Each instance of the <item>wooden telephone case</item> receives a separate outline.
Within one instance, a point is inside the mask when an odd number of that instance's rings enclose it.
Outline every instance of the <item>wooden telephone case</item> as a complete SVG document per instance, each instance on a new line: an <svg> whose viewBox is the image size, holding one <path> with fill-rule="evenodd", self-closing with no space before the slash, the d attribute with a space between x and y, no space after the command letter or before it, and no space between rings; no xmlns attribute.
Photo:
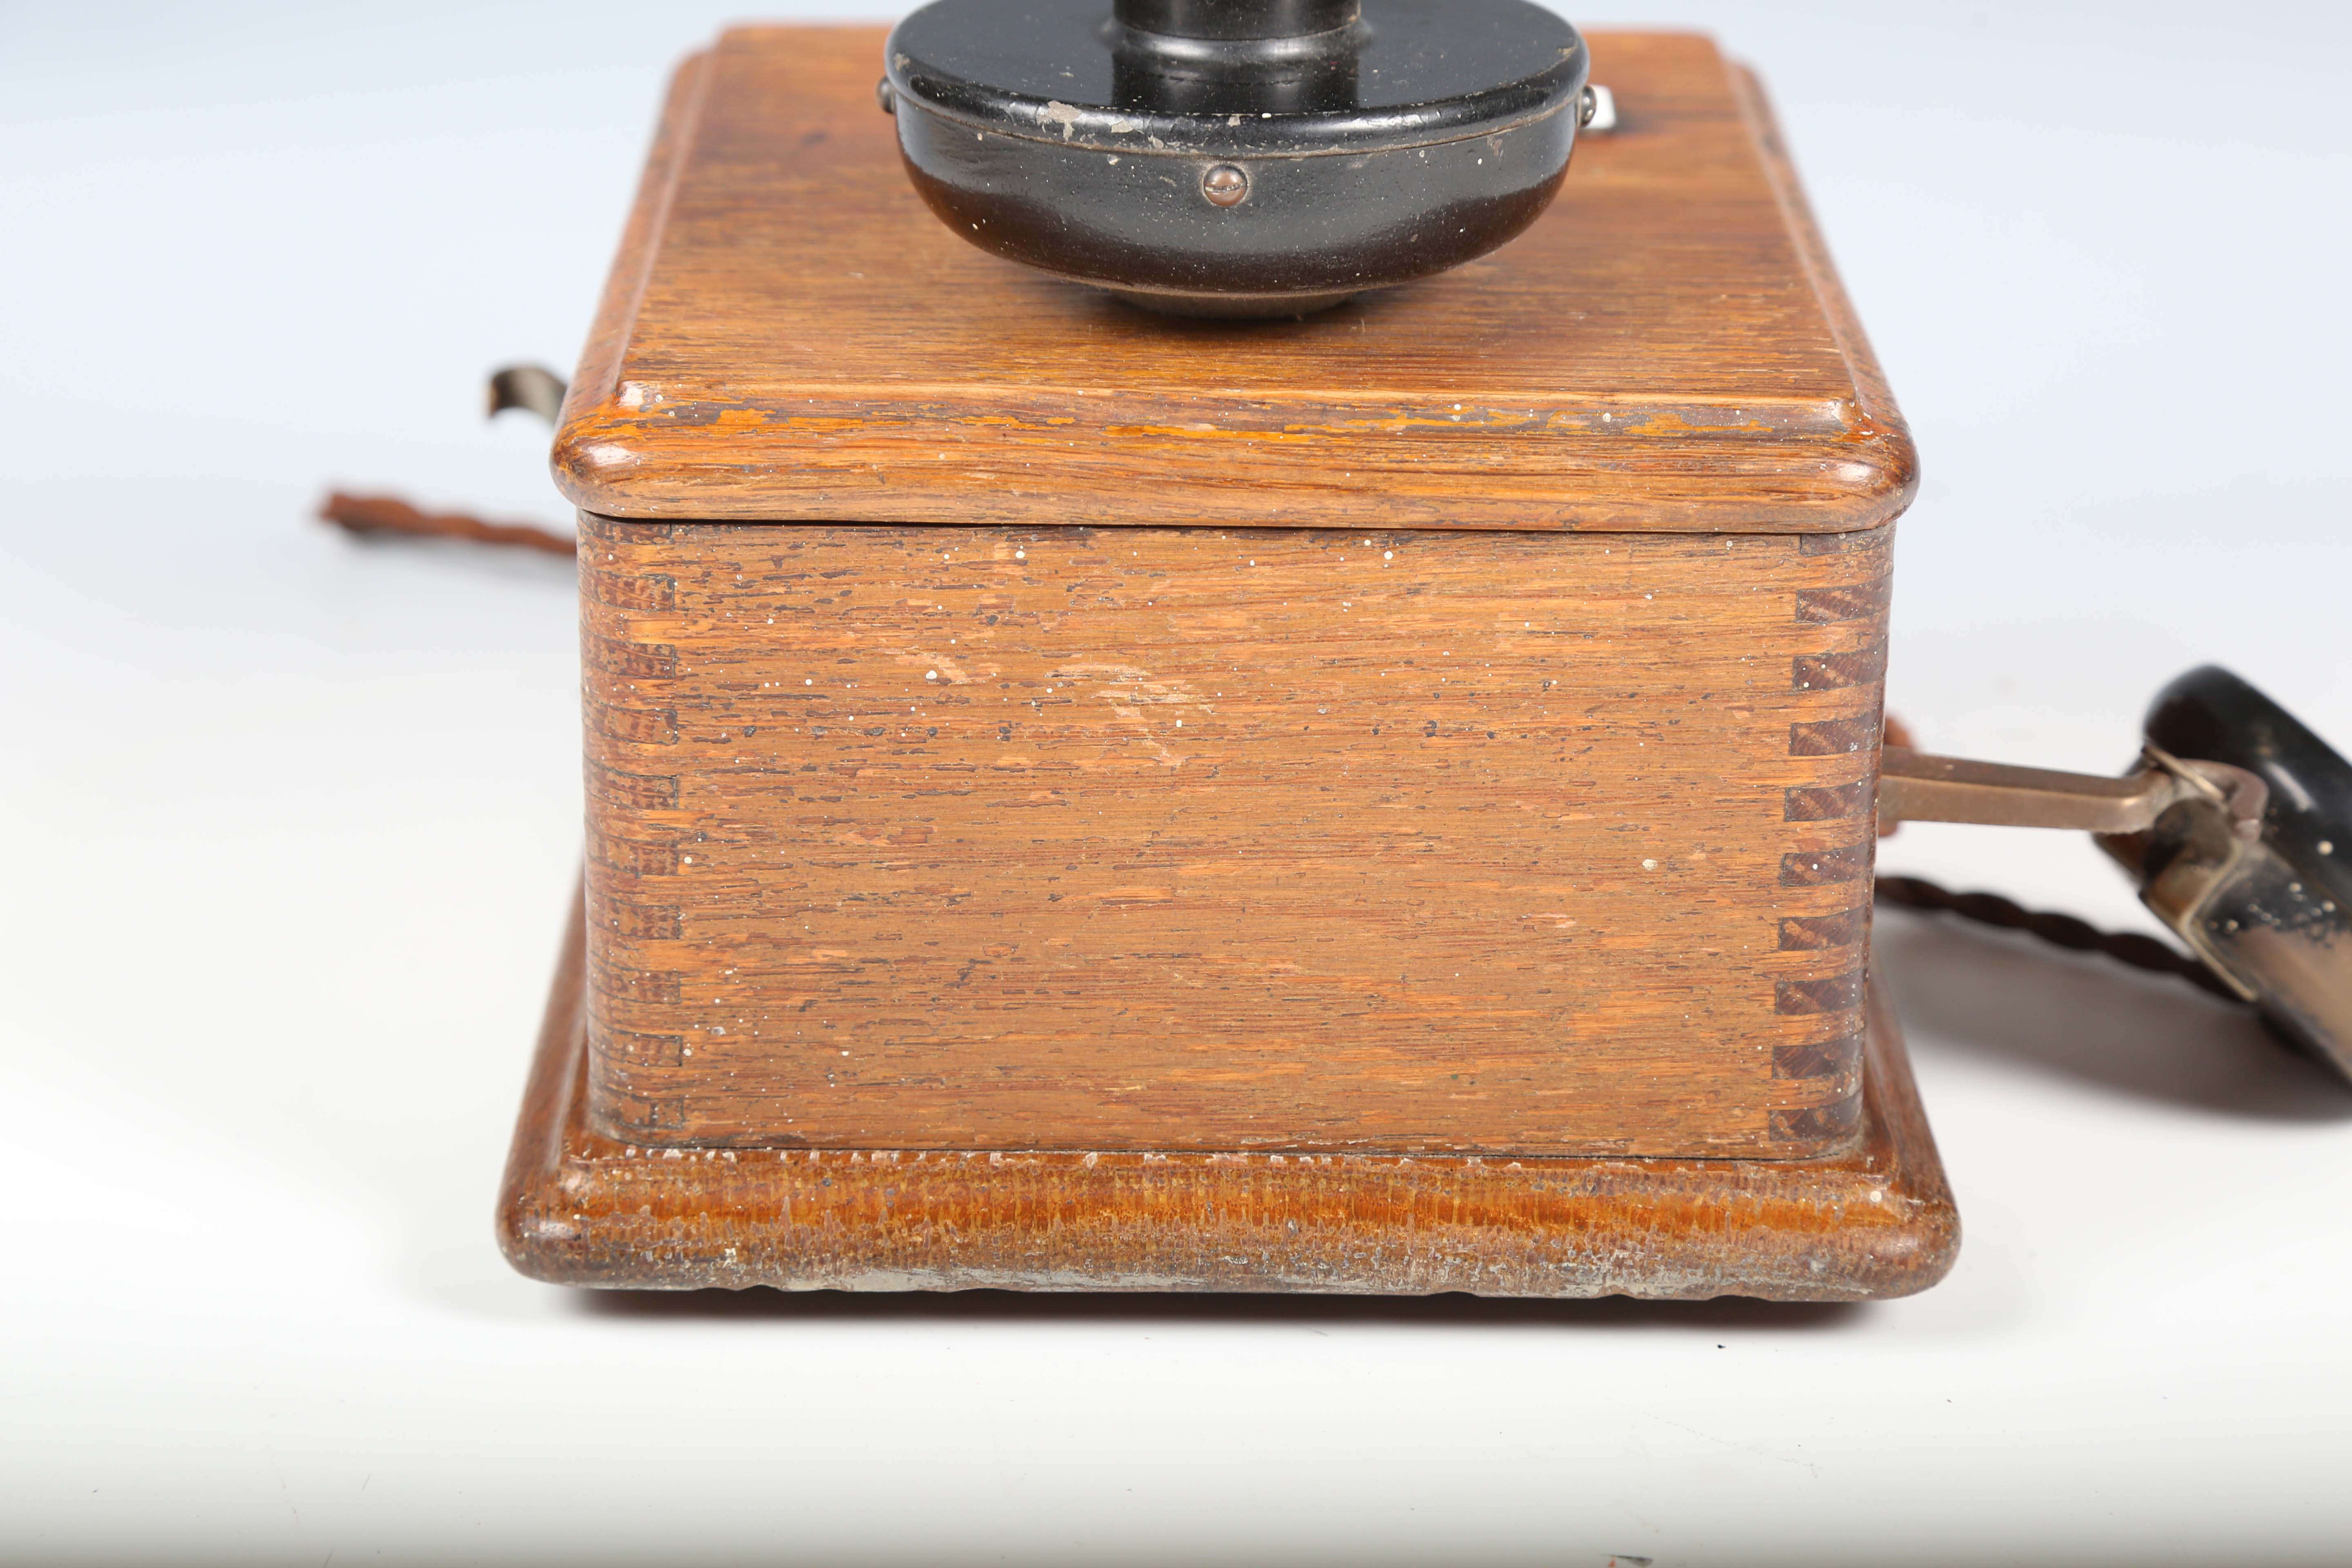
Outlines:
<svg viewBox="0 0 2352 1568"><path fill-rule="evenodd" d="M1692 35L1592 35L1622 129L1580 145L1562 195L1531 232L1481 262L1294 322L1181 323L1019 269L961 244L908 191L874 90L880 31L782 26L735 31L681 68L555 448L559 481L580 508L588 868L507 1175L500 1237L525 1273L586 1285L1219 1289L1853 1299L1923 1289L1950 1267L1958 1225L1894 1026L1868 981L1874 816L1893 525L1916 483L1912 442L1834 276L1754 79Z"/></svg>

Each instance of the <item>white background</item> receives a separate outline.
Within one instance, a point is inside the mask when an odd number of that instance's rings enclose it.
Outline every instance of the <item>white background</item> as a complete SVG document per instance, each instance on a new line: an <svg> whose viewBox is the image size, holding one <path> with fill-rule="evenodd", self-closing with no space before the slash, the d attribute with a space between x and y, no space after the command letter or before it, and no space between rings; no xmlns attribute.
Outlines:
<svg viewBox="0 0 2352 1568"><path fill-rule="evenodd" d="M493 1250L488 1215L579 849L572 590L564 565L477 550L355 546L307 519L330 483L560 521L531 423L479 421L479 378L505 360L572 361L623 216L667 66L726 18L702 4L68 5L0 4L0 446L7 468L0 629L0 1065L10 1194L0 1296L0 1555L28 1562L1601 1563L1612 1552L1700 1563L2342 1562L2352 1557L2346 1321L2352 1097L2195 992L2000 939L1890 915L1882 942L1969 1234L1951 1279L1920 1299L1855 1308L1059 1299L593 1299L515 1277ZM2147 695L2189 664L2221 658L2343 743L2352 742L2347 531L2347 11L2340 5L1750 4L1657 0L1606 19L1709 26L1766 72L1829 237L1924 448L1926 485L1900 545L1892 705L1938 749L2105 771L2128 760ZM2085 841L1984 830L1911 828L1885 861L2125 923L2136 906Z"/></svg>

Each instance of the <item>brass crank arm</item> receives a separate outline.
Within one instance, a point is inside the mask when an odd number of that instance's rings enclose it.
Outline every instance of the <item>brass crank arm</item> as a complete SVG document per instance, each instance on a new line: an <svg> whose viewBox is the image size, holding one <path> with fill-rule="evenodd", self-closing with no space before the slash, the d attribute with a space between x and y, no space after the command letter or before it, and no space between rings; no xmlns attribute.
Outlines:
<svg viewBox="0 0 2352 1568"><path fill-rule="evenodd" d="M2237 837L2258 838L2269 788L2256 774L2227 764L2177 759L2150 746L2142 770L2120 779L1939 756L1894 745L1883 748L1877 810L1882 829L1906 820L2080 830L2107 836L2144 833L2174 805L2191 800L2221 808Z"/></svg>

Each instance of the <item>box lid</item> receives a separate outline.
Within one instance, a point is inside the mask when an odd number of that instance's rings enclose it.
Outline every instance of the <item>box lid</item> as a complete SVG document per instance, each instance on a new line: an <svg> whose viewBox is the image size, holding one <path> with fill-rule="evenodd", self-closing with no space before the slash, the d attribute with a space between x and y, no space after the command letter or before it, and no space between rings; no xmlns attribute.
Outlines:
<svg viewBox="0 0 2352 1568"><path fill-rule="evenodd" d="M1559 199L1528 232L1494 254L1433 280L1370 295L1302 321L1223 324L1165 319L997 258L959 240L916 197L874 93L886 33L874 27L736 29L682 66L554 446L557 483L583 509L624 519L1014 524L1452 527L1659 531L1832 532L1876 526L1900 512L1916 483L1913 444L1827 258L1754 79L1696 35L1590 34L1597 79L1615 90L1622 128L1580 141Z"/></svg>

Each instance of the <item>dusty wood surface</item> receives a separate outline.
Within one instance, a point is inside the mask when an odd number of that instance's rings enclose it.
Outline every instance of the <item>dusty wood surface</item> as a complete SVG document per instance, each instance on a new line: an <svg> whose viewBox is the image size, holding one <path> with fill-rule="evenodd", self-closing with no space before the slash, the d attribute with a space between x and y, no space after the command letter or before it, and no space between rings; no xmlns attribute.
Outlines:
<svg viewBox="0 0 2352 1568"><path fill-rule="evenodd" d="M1817 1154L1853 1130L1890 547L1889 531L1806 537L633 524L583 520L593 1110L606 1129L642 1142L905 1148Z"/></svg>
<svg viewBox="0 0 2352 1568"><path fill-rule="evenodd" d="M1902 1296L1935 1284L1957 1256L1959 1225L1893 1021L1873 995L1860 1134L1843 1152L1822 1161L1424 1158L1241 1154L741 1148L657 1151L601 1137L586 1120L582 926L575 910L503 1185L497 1226L505 1253L522 1272L555 1282L602 1287L1267 1290L1701 1299L1730 1294L1808 1301Z"/></svg>
<svg viewBox="0 0 2352 1568"><path fill-rule="evenodd" d="M1580 142L1559 200L1527 236L1456 272L1293 322L1175 323L990 257L950 234L908 189L888 120L874 104L881 29L739 29L681 68L555 447L559 484L585 510L625 517L931 522L1822 532L1875 528L1900 511L1916 482L1912 443L1829 264L1753 82L1697 36L1593 34L1596 77L1615 89L1622 129Z"/></svg>

